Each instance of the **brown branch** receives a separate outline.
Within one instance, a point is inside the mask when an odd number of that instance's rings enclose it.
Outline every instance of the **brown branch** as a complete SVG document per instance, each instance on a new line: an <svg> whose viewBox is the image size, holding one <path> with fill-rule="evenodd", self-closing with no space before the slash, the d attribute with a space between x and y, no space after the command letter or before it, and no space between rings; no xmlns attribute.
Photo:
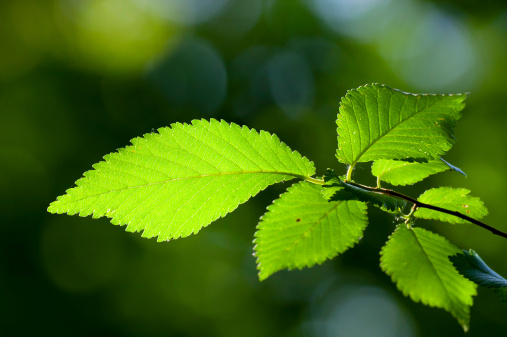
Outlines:
<svg viewBox="0 0 507 337"><path fill-rule="evenodd" d="M350 184L370 191L403 199L414 204L416 207L425 208L433 210L458 217L490 231L491 232L502 237L507 238L507 233L503 232L484 223L480 221L467 216L455 211L448 210L440 207L424 203L395 191L387 189L381 188L376 188L372 187L351 182L346 182L346 184Z"/></svg>

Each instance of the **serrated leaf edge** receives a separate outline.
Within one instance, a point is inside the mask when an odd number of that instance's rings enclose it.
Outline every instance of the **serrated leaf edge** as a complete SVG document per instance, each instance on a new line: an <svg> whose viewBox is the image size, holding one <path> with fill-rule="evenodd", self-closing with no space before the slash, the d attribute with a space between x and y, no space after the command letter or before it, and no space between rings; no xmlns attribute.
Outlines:
<svg viewBox="0 0 507 337"><path fill-rule="evenodd" d="M251 173L284 175L288 177L280 181L281 182L297 178L303 179L310 178L315 172L315 168L314 163L297 151L293 150L276 135L263 130L259 131L253 128L242 126L232 122L230 123L222 119L219 121L213 118L208 121L207 119L195 119L188 123L173 123L168 127L162 127L157 129L158 133L153 132L147 133L142 136L131 139L131 144L103 156L103 160L92 165L92 169L84 172L82 177L77 180L74 187L67 189L63 195L58 196L56 200L50 203L47 209L48 213L59 214L77 215L83 217L91 216L94 220L103 216L112 219L113 217L112 213L107 212L103 215L97 215L94 210L90 213L84 214L83 210L73 212L70 208L62 209L61 206L76 201L76 200L65 202L65 199L75 190L79 188L80 184L90 179L88 175L92 174L97 171L96 167L109 162L108 157L114 154L118 154L133 148L140 142L146 142L148 137L160 136L165 132L178 128L183 128L196 127L205 124L207 125L218 124L222 127L225 123L229 128L238 128L256 134L260 137L266 135L272 140L279 142L281 147L290 155L294 154L303 160L304 170L298 165L294 163L301 171L306 171L308 175L299 175L288 172L272 171L243 171L231 172L203 175L199 175L188 177L171 179L148 184L116 189L79 199L77 201L133 188L140 188L153 185L162 185L172 181L202 178L212 176L218 176L238 174L253 174ZM246 202L256 194L244 200L240 200L239 204L235 207L225 212L219 214L218 218L193 231L188 235L195 234L208 225L217 220L234 211L240 205ZM184 236L180 234L170 239L175 239L188 236ZM128 223L120 223L115 222L114 225L128 225ZM144 232L144 229L140 229L139 232ZM56 209L58 204L60 207Z"/></svg>
<svg viewBox="0 0 507 337"><path fill-rule="evenodd" d="M316 265L320 265L325 262L329 259L334 257L338 254L343 253L357 244L357 241L349 244L345 245L345 249L341 250L336 249L331 252L320 262L314 259L308 263L306 263L310 265L301 265L289 266L285 269L289 270L300 270ZM362 203L366 204L367 203L357 200L344 200L339 202L333 201L337 204L333 207L316 222L312 225L310 229L305 232L302 236L287 249L284 251L283 255L287 254L290 250L293 247L308 233L323 219L343 203L349 201L353 201ZM277 271L272 272L265 276L261 276L262 270L261 263L259 259L257 247L257 241L258 237L255 237L253 241L254 245L254 251L253 256L256 257L256 265L259 272L258 274L260 282L266 279L273 274ZM286 194L291 193L290 189L296 185L294 184L290 187L276 199L275 199L273 203L266 207L267 212L266 212L260 217L258 226L267 214L271 211L271 208L275 206L276 202ZM363 230L368 226L367 210L366 207L362 213L365 219ZM281 256L277 260L283 257Z"/></svg>
<svg viewBox="0 0 507 337"><path fill-rule="evenodd" d="M467 332L469 327L468 322L462 322L460 318L456 317L453 313L439 306L435 303L421 298L417 298L408 291L404 289L399 289L397 282L398 278L395 277L383 264L383 260L384 252L386 248L387 244L381 248L380 254L381 256L380 262L381 261L380 265L382 270L390 277L392 281L396 286L398 290L402 292L403 295L410 298L413 302L417 303L421 303L430 307L442 309L448 312L455 318L456 318L466 332ZM452 266L457 273L465 279L471 283L476 284L467 278L460 274L456 267L451 263ZM469 322L470 317L470 308L473 304L473 298L467 307L468 316L469 314L468 320ZM434 235L438 235L434 233L421 228L416 228L428 232ZM444 237L440 236L442 239L448 243L451 242ZM477 286L474 293L471 295L476 297L477 293ZM387 243L391 238L395 232L393 232L389 237ZM407 226L409 230L413 231L414 228ZM417 241L421 248L423 248L418 239ZM433 268L434 269L433 263L430 263ZM439 281L443 284L439 276ZM417 236L414 233L414 235L417 240ZM444 288L448 288L444 286Z"/></svg>
<svg viewBox="0 0 507 337"><path fill-rule="evenodd" d="M407 92L388 86L384 84L375 83L371 83L360 86L356 88L347 90L346 94L341 98L340 103L339 111L337 121L336 119L337 129L336 129L338 136L338 147L337 151L336 156L339 161L349 165L354 166L359 162L364 153L386 135L390 133L388 132L382 135L372 143L359 154L355 160L349 162L347 157L347 161L341 161L338 152L342 149L340 144L339 137L339 132L340 125L343 121L341 112L342 108L342 102L345 102L348 96L352 96L353 94L361 89L372 87L376 87L387 88L401 93L405 95L409 95L417 97L420 96L446 97L459 96L463 96L462 105L468 94L468 93L441 94L425 93L411 93ZM455 137L451 134L449 140L449 149L453 145L455 141ZM407 120L406 119L397 124L393 129L399 125ZM425 159L422 156L421 159ZM438 159L436 157L432 159ZM410 118L414 117L412 115ZM421 112L425 110L421 110Z"/></svg>

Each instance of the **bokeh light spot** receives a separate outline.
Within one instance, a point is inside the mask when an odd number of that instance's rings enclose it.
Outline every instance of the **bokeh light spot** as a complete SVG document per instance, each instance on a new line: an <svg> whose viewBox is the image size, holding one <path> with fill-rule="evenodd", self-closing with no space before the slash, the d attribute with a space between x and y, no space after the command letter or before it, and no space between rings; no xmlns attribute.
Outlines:
<svg viewBox="0 0 507 337"><path fill-rule="evenodd" d="M315 319L312 324L313 328L313 335L321 337L324 336L333 337L340 336L369 337L373 336L378 337L409 337L416 336L413 320L399 305L392 296L380 288L369 286L346 286L342 285L338 290L328 296L325 303L317 310Z"/></svg>
<svg viewBox="0 0 507 337"><path fill-rule="evenodd" d="M297 118L301 117L305 109L313 104L314 94L314 80L312 72L304 59L295 53L286 52L275 55L269 62L268 67L268 75L270 87L274 100L283 111L289 116L293 118Z"/></svg>
<svg viewBox="0 0 507 337"><path fill-rule="evenodd" d="M214 113L221 105L225 97L227 90L227 75L224 63L221 57L215 49L208 43L202 40L189 40L182 43L180 47L165 60L150 70L148 76L162 92L170 104L177 108L190 108L208 114Z"/></svg>
<svg viewBox="0 0 507 337"><path fill-rule="evenodd" d="M209 25L222 36L237 38L241 36L252 28L257 23L262 11L262 0L250 0L246 1L242 0L230 0L224 7L222 11L218 14L215 20L211 21Z"/></svg>
<svg viewBox="0 0 507 337"><path fill-rule="evenodd" d="M173 0L169 1L161 0L134 0L138 3L141 3L153 9L162 17L169 21L183 25L192 25L204 23L210 20L220 13L227 4L229 0Z"/></svg>
<svg viewBox="0 0 507 337"><path fill-rule="evenodd" d="M67 0L61 0L58 14L64 35L67 36L73 63L107 72L118 73L136 72L145 68L148 63L154 60L170 46L174 44L179 33L179 28L170 23L147 6L139 3L134 0L97 0L78 2Z"/></svg>

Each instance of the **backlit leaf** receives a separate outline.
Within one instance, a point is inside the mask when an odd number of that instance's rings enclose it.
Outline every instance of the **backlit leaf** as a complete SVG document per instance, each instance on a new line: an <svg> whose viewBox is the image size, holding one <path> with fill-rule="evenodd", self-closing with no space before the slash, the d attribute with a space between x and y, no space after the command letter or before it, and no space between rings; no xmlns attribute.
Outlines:
<svg viewBox="0 0 507 337"><path fill-rule="evenodd" d="M488 212L482 201L476 197L469 196L470 191L463 188L457 188L441 187L428 190L421 195L418 199L418 201L428 204L441 207L452 211L456 211L462 214L478 220L481 219L488 214ZM434 219L455 224L458 223L468 223L467 221L452 215L424 208L419 208L414 214L415 217L427 219Z"/></svg>
<svg viewBox="0 0 507 337"><path fill-rule="evenodd" d="M354 165L358 162L366 162L381 159L415 160L424 161L431 159L437 159L451 148L454 142L453 129L460 116L460 112L464 107L465 94L446 95L416 94L407 93L378 84L372 84L351 90L342 98L337 121L338 143L337 157L339 161L348 164Z"/></svg>
<svg viewBox="0 0 507 337"><path fill-rule="evenodd" d="M261 218L255 240L256 245L255 249L258 262L259 276L261 281L277 271L286 268L291 269L309 267L331 258L345 251L359 241L367 224L366 205L358 201L346 201L328 202L321 194L323 187L305 182L301 182L294 185L270 206L267 213Z"/></svg>
<svg viewBox="0 0 507 337"><path fill-rule="evenodd" d="M410 297L413 301L444 309L454 316L466 331L469 323L469 308L473 303L472 296L476 295L476 285L459 274L452 264L448 257L460 252L458 248L450 243L444 238L436 234L420 228L409 228L401 225L392 235L381 251L381 267L392 279L403 294Z"/></svg>
<svg viewBox="0 0 507 337"><path fill-rule="evenodd" d="M449 170L451 170L449 166L440 160L433 160L426 163L411 162L392 160L376 160L372 166L372 174L381 180L393 185L399 185L403 186L416 183L424 179L433 174Z"/></svg>
<svg viewBox="0 0 507 337"><path fill-rule="evenodd" d="M93 165L94 169L85 173L67 193L51 204L47 211L54 213L65 213L98 218L104 216L111 218L113 224L127 225L127 231L143 231L144 238L158 236L159 241L188 236L217 219L224 216L271 184L295 178L305 178L314 174L313 163L290 149L275 136L263 131L259 132L222 121L194 120L191 125L178 123L171 126L132 140L132 145L104 157L105 161Z"/></svg>

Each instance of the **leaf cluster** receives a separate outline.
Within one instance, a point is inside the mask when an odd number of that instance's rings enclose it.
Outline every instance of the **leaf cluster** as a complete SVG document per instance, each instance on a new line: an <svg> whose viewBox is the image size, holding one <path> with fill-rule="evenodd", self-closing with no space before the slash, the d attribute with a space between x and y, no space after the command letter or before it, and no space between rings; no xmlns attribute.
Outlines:
<svg viewBox="0 0 507 337"><path fill-rule="evenodd" d="M113 224L126 226L127 231L140 231L144 237L156 237L160 242L190 235L230 212L271 184L294 179L300 179L269 206L258 224L254 242L260 280L265 279L279 270L309 267L335 257L359 242L368 224L367 205L373 205L391 214L401 221L381 251L381 267L403 293L414 301L446 310L467 330L469 322L469 309L478 284L490 286L496 281L505 286L492 271L479 263L478 256L470 254L448 260L461 251L442 236L414 226L416 218L438 220L456 224L477 221L487 215L487 210L478 198L470 196L468 190L445 187L430 189L416 200L382 187L383 182L398 187L416 183L433 174L449 171L464 172L440 158L454 145L453 129L460 117L466 94L446 95L411 94L373 83L350 91L341 100L337 121L338 147L336 153L337 161L349 166L342 177L329 168L323 177L313 177L315 170L313 162L292 150L274 135L221 121L196 120L189 124L176 124L132 140L133 144L108 155L63 195L49 206L48 212L110 218ZM377 178L377 187L364 186L353 180L353 168L359 162L372 162L372 175Z"/></svg>

